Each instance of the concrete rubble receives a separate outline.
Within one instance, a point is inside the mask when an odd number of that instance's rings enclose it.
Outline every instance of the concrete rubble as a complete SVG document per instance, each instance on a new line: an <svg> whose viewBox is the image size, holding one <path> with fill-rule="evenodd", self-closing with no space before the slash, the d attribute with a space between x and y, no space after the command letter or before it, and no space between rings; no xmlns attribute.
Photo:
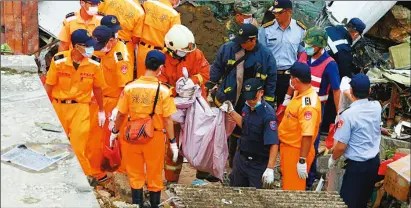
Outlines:
<svg viewBox="0 0 411 208"><path fill-rule="evenodd" d="M35 56L19 55L2 55L1 58L1 66L2 70L7 69L11 69L16 71L17 72L26 72L37 73L38 69L37 65L35 61Z"/></svg>

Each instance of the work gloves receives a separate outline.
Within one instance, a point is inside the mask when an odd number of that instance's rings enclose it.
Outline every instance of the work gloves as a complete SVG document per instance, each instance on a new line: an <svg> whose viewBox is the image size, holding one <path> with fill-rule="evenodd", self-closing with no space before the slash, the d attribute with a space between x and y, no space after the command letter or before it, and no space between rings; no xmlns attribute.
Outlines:
<svg viewBox="0 0 411 208"><path fill-rule="evenodd" d="M268 168L267 168L264 173L262 177L262 180L263 188L267 188L268 189L273 188L274 176L274 169Z"/></svg>
<svg viewBox="0 0 411 208"><path fill-rule="evenodd" d="M99 111L98 114L98 118L99 126L102 127L103 127L106 119L105 112L103 111Z"/></svg>
<svg viewBox="0 0 411 208"><path fill-rule="evenodd" d="M331 155L328 162L328 168L330 169L335 165L336 161L337 160L334 160L332 155Z"/></svg>
<svg viewBox="0 0 411 208"><path fill-rule="evenodd" d="M214 87L214 85L215 87L217 83L211 81L207 81L205 84L205 87L209 90L213 89Z"/></svg>
<svg viewBox="0 0 411 208"><path fill-rule="evenodd" d="M278 117L285 112L286 108L291 100L291 96L287 94L286 93L284 100L282 104L280 104L277 110L276 115Z"/></svg>
<svg viewBox="0 0 411 208"><path fill-rule="evenodd" d="M226 101L219 107L223 112L230 113L235 110L234 109L234 108L231 102L232 101Z"/></svg>
<svg viewBox="0 0 411 208"><path fill-rule="evenodd" d="M111 131L115 124L115 120L117 116L118 110L117 108L114 108L111 113L110 117L109 118L109 122L108 129Z"/></svg>
<svg viewBox="0 0 411 208"><path fill-rule="evenodd" d="M176 91L179 95L180 97L184 97L189 98L193 96L195 92L195 85L193 81L189 78L188 77L188 72L186 67L183 67L182 71L184 76L178 79L175 86L176 86Z"/></svg>
<svg viewBox="0 0 411 208"><path fill-rule="evenodd" d="M170 148L172 152L173 156L172 160L174 163L177 162L178 156L178 150L179 152L177 144L174 140L173 144L171 141L170 144Z"/></svg>
<svg viewBox="0 0 411 208"><path fill-rule="evenodd" d="M220 107L224 102L228 100L227 97L227 96L224 92L218 91L217 91L215 95L215 103L217 107Z"/></svg>
<svg viewBox="0 0 411 208"><path fill-rule="evenodd" d="M308 179L307 164L306 162L302 163L298 162L297 165L297 172L300 179L304 179L304 181L307 177Z"/></svg>

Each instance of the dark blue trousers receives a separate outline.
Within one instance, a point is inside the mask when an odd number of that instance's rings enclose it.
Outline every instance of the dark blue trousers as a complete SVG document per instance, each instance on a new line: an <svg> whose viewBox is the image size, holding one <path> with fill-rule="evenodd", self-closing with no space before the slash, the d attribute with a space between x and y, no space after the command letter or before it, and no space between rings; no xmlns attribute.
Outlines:
<svg viewBox="0 0 411 208"><path fill-rule="evenodd" d="M248 160L237 151L235 154L233 164L233 168L229 176L230 180L230 186L239 187L254 187L258 189L262 189L262 176L267 167L268 162L250 161Z"/></svg>
<svg viewBox="0 0 411 208"><path fill-rule="evenodd" d="M314 145L315 152L315 156L309 171L307 180L306 181L306 187L310 189L311 189L312 186L315 180L317 173L317 159L318 149L320 141L321 134L321 128L320 128L318 132L318 134L315 140ZM322 115L322 120L324 117L324 103L321 103ZM321 123L320 122L320 127L321 127Z"/></svg>
<svg viewBox="0 0 411 208"><path fill-rule="evenodd" d="M341 189L340 194L346 204L350 208L366 208L369 200L372 194L374 186L377 181L378 175L378 169L380 164L379 153L375 158L362 162L358 162L350 160L346 160L348 161L346 166Z"/></svg>

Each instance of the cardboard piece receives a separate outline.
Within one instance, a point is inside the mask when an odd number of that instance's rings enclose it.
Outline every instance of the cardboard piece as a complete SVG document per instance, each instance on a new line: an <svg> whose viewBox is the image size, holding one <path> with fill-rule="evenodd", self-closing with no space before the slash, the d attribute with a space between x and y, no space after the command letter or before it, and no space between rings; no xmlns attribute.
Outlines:
<svg viewBox="0 0 411 208"><path fill-rule="evenodd" d="M408 199L410 188L410 167L411 161L410 155L402 158L396 161L389 164L386 173L384 181L384 188L386 192L394 197L399 200L404 202L408 201Z"/></svg>

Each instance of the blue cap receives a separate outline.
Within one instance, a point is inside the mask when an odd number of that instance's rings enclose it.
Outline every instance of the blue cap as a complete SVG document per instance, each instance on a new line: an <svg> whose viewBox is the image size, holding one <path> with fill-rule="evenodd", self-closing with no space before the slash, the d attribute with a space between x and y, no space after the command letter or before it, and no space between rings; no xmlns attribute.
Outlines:
<svg viewBox="0 0 411 208"><path fill-rule="evenodd" d="M148 52L146 57L145 64L147 69L155 70L161 65L165 64L166 57L165 54L158 50L155 50L155 49Z"/></svg>
<svg viewBox="0 0 411 208"><path fill-rule="evenodd" d="M258 29L255 25L251 24L243 24L240 28L238 34L232 41L238 44L242 44L246 42L248 40L252 38L256 38L258 35Z"/></svg>
<svg viewBox="0 0 411 208"><path fill-rule="evenodd" d="M93 46L95 45L97 41L93 38L91 36L87 30L83 29L77 29L79 30L75 30L71 35L71 41L73 46L77 44L83 44L87 46Z"/></svg>
<svg viewBox="0 0 411 208"><path fill-rule="evenodd" d="M120 23L117 17L113 15L105 15L101 20L101 25L107 26L109 28L115 33L119 30L121 30L122 29L120 25Z"/></svg>
<svg viewBox="0 0 411 208"><path fill-rule="evenodd" d="M368 94L370 87L370 81L368 76L363 73L359 73L355 75L351 78L350 84L353 91L354 92L362 93L366 93Z"/></svg>
<svg viewBox="0 0 411 208"><path fill-rule="evenodd" d="M353 18L347 23L350 24L351 24L353 28L354 29L360 33L361 34L362 34L366 27L366 26L363 22L363 21L358 18Z"/></svg>
<svg viewBox="0 0 411 208"><path fill-rule="evenodd" d="M289 0L275 0L274 3L274 8L273 12L276 13L276 12L280 12L284 9L292 9L292 2Z"/></svg>
<svg viewBox="0 0 411 208"><path fill-rule="evenodd" d="M307 81L305 82L311 81L311 72L310 67L306 64L299 62L295 62L290 68L290 73L292 76L297 78L301 80L302 81Z"/></svg>
<svg viewBox="0 0 411 208"><path fill-rule="evenodd" d="M251 79L247 79L244 83L243 92L243 96L245 100L254 100L258 91L263 89L263 83L261 79L257 78L249 78Z"/></svg>
<svg viewBox="0 0 411 208"><path fill-rule="evenodd" d="M114 34L111 29L106 26L102 25L101 25L97 27L96 27L93 32L93 37L96 38L97 42L94 47L94 49L98 51L105 47L105 46L110 39L114 37Z"/></svg>
<svg viewBox="0 0 411 208"><path fill-rule="evenodd" d="M83 0L86 2L91 2L93 4L97 4L101 3L101 0Z"/></svg>

